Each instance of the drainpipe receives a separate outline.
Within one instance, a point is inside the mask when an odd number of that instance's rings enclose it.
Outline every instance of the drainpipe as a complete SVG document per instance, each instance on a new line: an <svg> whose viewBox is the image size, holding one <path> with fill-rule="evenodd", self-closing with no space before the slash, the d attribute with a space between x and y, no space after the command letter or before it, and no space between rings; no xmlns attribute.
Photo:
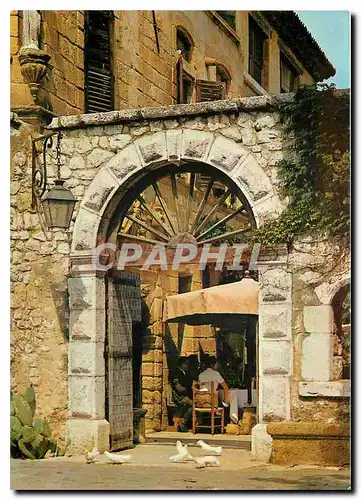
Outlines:
<svg viewBox="0 0 361 500"><path fill-rule="evenodd" d="M152 13L153 19L153 24L155 35L157 48L158 54L160 53L160 49L158 35L158 29L156 19L155 12L153 9Z"/></svg>

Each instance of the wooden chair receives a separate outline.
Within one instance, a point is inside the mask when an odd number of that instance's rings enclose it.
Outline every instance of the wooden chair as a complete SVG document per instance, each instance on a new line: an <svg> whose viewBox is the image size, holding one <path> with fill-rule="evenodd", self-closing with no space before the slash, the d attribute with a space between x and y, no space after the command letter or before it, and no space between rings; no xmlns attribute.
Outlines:
<svg viewBox="0 0 361 500"><path fill-rule="evenodd" d="M211 382L211 392L201 391L199 382L195 381L193 383L193 400L192 423L192 429L193 433L196 433L197 428L210 428L213 436L215 428L220 428L223 435L224 431L224 407L218 407L218 394L214 382ZM211 422L210 425L200 424L197 423L197 413L204 414L210 414L210 418ZM220 423L216 423L216 420L220 420Z"/></svg>

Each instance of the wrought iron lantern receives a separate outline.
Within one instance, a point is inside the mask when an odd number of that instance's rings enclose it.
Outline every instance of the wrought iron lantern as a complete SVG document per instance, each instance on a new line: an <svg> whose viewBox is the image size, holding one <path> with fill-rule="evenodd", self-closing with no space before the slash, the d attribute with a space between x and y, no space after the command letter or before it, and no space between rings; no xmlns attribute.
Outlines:
<svg viewBox="0 0 361 500"><path fill-rule="evenodd" d="M41 200L43 207L45 220L49 229L57 227L66 229L69 228L76 201L72 193L64 184L65 181L60 177L61 161L61 155L60 144L62 136L60 131L54 134L50 134L38 138L33 141L33 200L32 207L35 208L37 199ZM53 136L57 135L56 155L57 169L57 178L54 182L54 186L45 193L47 185L46 148L51 148L53 145ZM43 162L39 168L36 163L36 152L35 143L40 140L44 140L42 149L43 157Z"/></svg>

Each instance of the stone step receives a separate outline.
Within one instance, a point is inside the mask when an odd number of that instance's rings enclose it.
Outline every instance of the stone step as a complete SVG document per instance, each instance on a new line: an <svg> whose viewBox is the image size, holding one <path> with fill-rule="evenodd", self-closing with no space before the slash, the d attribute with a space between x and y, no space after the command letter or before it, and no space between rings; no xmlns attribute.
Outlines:
<svg viewBox="0 0 361 500"><path fill-rule="evenodd" d="M242 435L236 436L215 434L217 435L204 434L200 434L172 432L161 431L161 432L146 434L145 445L157 443L160 444L175 444L178 439L189 446L197 446L196 444L198 440L202 440L211 445L212 446L221 446L226 449L242 449L250 451L251 449L251 435Z"/></svg>

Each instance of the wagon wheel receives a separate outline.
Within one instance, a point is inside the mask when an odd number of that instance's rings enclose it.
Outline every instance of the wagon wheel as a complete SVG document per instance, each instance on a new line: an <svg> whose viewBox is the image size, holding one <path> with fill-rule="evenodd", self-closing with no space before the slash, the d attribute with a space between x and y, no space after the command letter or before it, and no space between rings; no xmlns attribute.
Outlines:
<svg viewBox="0 0 361 500"><path fill-rule="evenodd" d="M206 244L217 244L223 241L241 241L252 228L253 221L245 202L241 200L235 187L227 185L214 175L206 175L193 171L188 171L180 173L168 173L154 180L138 194L123 215L118 228L118 241L120 245L125 239L155 245L164 245L172 248L178 243L188 243L200 246Z"/></svg>

